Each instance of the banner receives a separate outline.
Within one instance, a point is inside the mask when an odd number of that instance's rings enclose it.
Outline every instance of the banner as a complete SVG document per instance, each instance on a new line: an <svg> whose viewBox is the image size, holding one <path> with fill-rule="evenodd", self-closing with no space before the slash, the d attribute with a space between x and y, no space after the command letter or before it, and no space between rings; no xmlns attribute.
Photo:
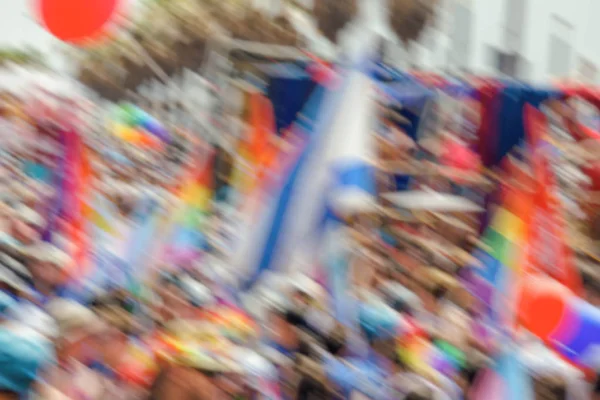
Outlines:
<svg viewBox="0 0 600 400"><path fill-rule="evenodd" d="M71 256L73 260L73 265L65 271L72 277L77 278L84 275L89 254L89 237L87 233L88 222L91 208L89 207L92 172L84 142L76 133L76 137L74 163L69 167L67 185L69 189L64 203L67 208L64 213L69 225L69 229L68 236L72 243L75 250Z"/></svg>
<svg viewBox="0 0 600 400"><path fill-rule="evenodd" d="M574 263L574 259L571 248L566 242L566 222L562 214L562 204L557 196L558 190L555 176L551 166L550 151L550 145L544 138L547 132L547 122L544 115L538 110L528 105L524 111L528 134L527 140L531 150L531 164L534 177L535 204L529 233L530 239L524 268L527 273L545 273L560 282L577 294L582 294L582 282Z"/></svg>

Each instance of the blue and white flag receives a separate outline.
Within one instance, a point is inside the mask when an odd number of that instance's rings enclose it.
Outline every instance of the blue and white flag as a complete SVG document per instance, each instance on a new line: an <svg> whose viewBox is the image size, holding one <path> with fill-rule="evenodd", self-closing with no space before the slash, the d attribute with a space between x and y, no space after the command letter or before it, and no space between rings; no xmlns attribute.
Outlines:
<svg viewBox="0 0 600 400"><path fill-rule="evenodd" d="M272 203L264 207L265 218L261 218L262 225L251 231L255 245L253 253L249 251L240 261L242 270L248 271L250 276L245 285L246 290L251 288L264 271L288 271L301 269L311 275L310 269L319 263L319 255L324 248L321 244L329 242L325 236L337 236L342 229L342 225L333 212L340 205L354 207L356 201L373 200L374 180L372 162L375 158L374 136L376 120L376 86L367 69L371 64L366 51L361 51L352 61L351 66L337 67L338 77L335 87L317 87L304 111L294 125L293 132L305 136L306 142L300 155L281 181L278 192L273 194ZM370 46L365 42L365 49L375 49L377 46ZM338 268L345 276L348 268Z"/></svg>

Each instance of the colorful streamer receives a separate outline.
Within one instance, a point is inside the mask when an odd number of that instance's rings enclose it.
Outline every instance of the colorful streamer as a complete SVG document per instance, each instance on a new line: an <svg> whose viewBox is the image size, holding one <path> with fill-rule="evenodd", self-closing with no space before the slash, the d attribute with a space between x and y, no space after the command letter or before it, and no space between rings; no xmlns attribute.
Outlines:
<svg viewBox="0 0 600 400"><path fill-rule="evenodd" d="M142 147L159 148L164 143L169 143L171 140L171 136L165 127L156 119L138 107L128 103L119 105L115 113L112 130L116 136L125 141Z"/></svg>
<svg viewBox="0 0 600 400"><path fill-rule="evenodd" d="M165 252L166 257L173 261L180 259L193 259L204 244L203 226L206 214L211 210L214 193L214 176L213 171L214 153L210 150L207 154L200 154L197 163L192 166L184 178L177 194L179 199L178 205L171 216L171 220L167 223L169 231Z"/></svg>

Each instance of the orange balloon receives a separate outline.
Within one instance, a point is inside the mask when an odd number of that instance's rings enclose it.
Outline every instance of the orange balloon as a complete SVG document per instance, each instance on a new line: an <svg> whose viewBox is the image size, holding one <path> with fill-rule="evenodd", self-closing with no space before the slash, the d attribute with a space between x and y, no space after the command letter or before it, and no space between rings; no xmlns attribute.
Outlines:
<svg viewBox="0 0 600 400"><path fill-rule="evenodd" d="M105 30L106 26L113 17L115 17L120 1L116 0L35 0L35 6L42 23L51 34L63 41L76 44L90 39L94 39Z"/></svg>

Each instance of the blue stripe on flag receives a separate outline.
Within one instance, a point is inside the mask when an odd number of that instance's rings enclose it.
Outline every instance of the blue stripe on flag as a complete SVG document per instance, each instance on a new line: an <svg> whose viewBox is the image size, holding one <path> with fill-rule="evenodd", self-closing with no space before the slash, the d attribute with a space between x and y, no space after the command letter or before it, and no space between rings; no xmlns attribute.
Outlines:
<svg viewBox="0 0 600 400"><path fill-rule="evenodd" d="M335 220L339 221L338 217L327 202L327 194L339 190L354 188L360 189L369 194L376 195L376 190L374 177L375 167L358 162L356 164L352 164L342 167L334 168L334 178L330 190L325 193L325 197L323 201L323 215L317 228L315 234L319 235L323 232L327 222L330 220Z"/></svg>
<svg viewBox="0 0 600 400"><path fill-rule="evenodd" d="M244 290L249 290L256 282L264 271L272 270L279 243L282 238L282 232L289 210L289 206L294 193L299 189L297 183L299 176L311 154L320 142L319 137L324 133L335 113L333 112L341 101L344 90L331 91L322 86L318 86L306 105L306 112L301 112L301 117L294 124L293 130L305 134L308 139L308 143L296 163L285 183L277 201L276 210L263 251L256 267L250 270L254 271L244 286Z"/></svg>
<svg viewBox="0 0 600 400"><path fill-rule="evenodd" d="M376 194L374 179L374 166L368 165L361 161L358 161L354 163L342 166L334 166L335 181L335 185L334 189L338 189L345 188L343 189L357 188L362 190L367 193L374 195Z"/></svg>

